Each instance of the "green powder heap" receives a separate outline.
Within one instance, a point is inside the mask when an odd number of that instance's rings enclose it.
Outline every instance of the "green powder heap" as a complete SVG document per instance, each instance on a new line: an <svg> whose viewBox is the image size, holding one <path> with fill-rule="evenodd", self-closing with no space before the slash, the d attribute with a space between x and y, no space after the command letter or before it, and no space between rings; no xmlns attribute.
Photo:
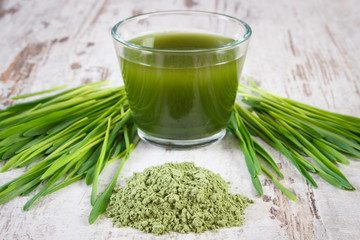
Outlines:
<svg viewBox="0 0 360 240"><path fill-rule="evenodd" d="M108 217L113 217L113 224L118 227L132 227L146 232L150 232L159 235L173 231L183 233L193 232L198 233L210 230L214 230L225 227L241 226L244 222L244 211L249 204L254 202L253 201L238 194L234 195L228 192L228 186L221 176L201 167L197 167L191 162L185 162L181 163L167 163L163 165L147 168L141 173L136 173L131 177L126 179L127 186L115 190L112 195L106 213Z"/></svg>

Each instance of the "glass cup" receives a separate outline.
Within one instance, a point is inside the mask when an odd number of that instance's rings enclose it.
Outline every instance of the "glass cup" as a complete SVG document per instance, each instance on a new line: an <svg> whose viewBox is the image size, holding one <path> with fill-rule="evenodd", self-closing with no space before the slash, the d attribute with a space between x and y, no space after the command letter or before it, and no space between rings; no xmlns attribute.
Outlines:
<svg viewBox="0 0 360 240"><path fill-rule="evenodd" d="M163 11L143 14L125 19L116 24L112 29L112 33L130 107L140 138L146 141L164 146L185 147L204 145L221 139L225 134L226 126L230 118L235 100L238 86L238 82L243 66L251 33L251 29L248 24L236 18L222 14L199 11Z"/></svg>

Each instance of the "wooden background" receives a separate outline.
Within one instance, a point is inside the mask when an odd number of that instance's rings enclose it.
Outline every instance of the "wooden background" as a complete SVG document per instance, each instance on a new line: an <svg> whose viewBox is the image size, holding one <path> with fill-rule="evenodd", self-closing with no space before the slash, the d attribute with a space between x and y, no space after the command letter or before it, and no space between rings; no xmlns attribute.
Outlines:
<svg viewBox="0 0 360 240"><path fill-rule="evenodd" d="M360 51L358 45L360 41L360 4L358 0L307 0L297 1L275 0L271 1L261 0L246 1L240 0L172 0L146 1L134 0L42 1L0 0L0 109L13 104L9 97L41 90L64 84L74 87L85 83L111 79L117 85L122 84L120 73L110 33L111 27L120 20L133 15L156 10L187 9L214 11L235 16L248 22L253 30L248 55L243 72L251 76L265 89L324 109L360 117ZM221 174L224 179L232 182L231 191L255 198L255 204L248 208L244 227L226 229L197 235L172 234L159 237L132 229L119 229L112 227L111 220L103 218L90 227L86 221L90 210L90 188L81 181L42 199L27 212L23 212L22 207L29 197L20 197L0 206L0 239L169 239L268 239L359 239L360 190L350 192L337 189L315 176L320 188L314 189L308 185L287 159L266 145L268 151L280 165L286 178L281 182L295 192L299 200L296 204L288 200L265 176L261 177L265 195L261 198L256 196L241 152L232 136L227 135L221 142L204 148L188 151L169 151L141 142L124 167L118 184L124 184L124 178L149 166L171 161L193 161L199 165ZM360 189L359 161L351 158L351 166L339 166L355 188ZM0 174L0 185L23 173L23 168ZM100 179L103 188L108 183L118 163L113 166L106 168Z"/></svg>

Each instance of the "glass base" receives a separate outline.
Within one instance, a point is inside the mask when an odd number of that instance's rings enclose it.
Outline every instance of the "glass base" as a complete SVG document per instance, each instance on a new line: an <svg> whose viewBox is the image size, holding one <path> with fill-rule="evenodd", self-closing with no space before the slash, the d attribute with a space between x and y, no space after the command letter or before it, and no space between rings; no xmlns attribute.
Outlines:
<svg viewBox="0 0 360 240"><path fill-rule="evenodd" d="M205 146L220 140L224 137L226 133L225 129L215 134L208 137L198 139L186 140L180 140L168 139L160 138L149 135L145 133L139 129L137 129L137 132L140 138L145 141L155 145L164 147L181 148L189 148L200 147Z"/></svg>

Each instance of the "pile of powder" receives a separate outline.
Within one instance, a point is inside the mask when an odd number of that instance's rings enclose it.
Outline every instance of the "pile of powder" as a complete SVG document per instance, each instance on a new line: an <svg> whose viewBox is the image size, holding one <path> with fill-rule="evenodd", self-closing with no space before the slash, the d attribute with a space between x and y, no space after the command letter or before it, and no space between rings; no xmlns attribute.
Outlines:
<svg viewBox="0 0 360 240"><path fill-rule="evenodd" d="M146 169L141 173L136 173L131 177L126 179L127 186L115 190L112 195L106 213L107 217L113 218L113 224L118 227L132 227L147 232L153 233L159 235L173 231L183 233L193 232L198 233L210 230L215 230L224 227L240 226L245 222L243 217L245 208L253 201L238 194L234 195L228 192L228 185L221 177L221 176L201 167L197 167L191 162L185 162L181 163L167 163L163 165L151 167Z"/></svg>

